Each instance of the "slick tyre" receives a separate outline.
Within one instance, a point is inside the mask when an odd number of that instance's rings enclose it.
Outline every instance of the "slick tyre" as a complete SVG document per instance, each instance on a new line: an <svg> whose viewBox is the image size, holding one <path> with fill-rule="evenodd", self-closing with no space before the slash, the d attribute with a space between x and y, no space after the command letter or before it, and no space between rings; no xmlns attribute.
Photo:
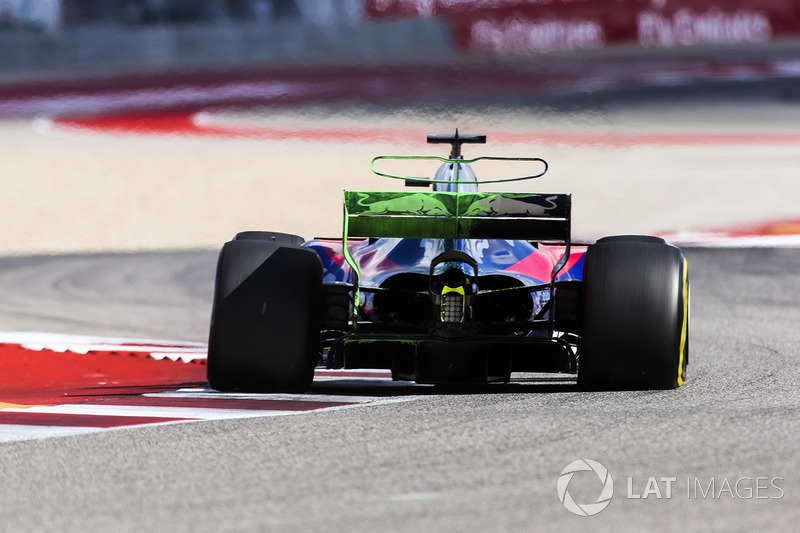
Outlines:
<svg viewBox="0 0 800 533"><path fill-rule="evenodd" d="M302 237L295 235L276 232L260 231L245 231L237 234L234 238L234 240L258 240L276 242L286 244L301 245L305 242Z"/></svg>
<svg viewBox="0 0 800 533"><path fill-rule="evenodd" d="M609 236L603 237L597 240L598 244L602 243L617 242L635 242L659 244L666 245L666 241L661 237L646 235L616 235L614 236Z"/></svg>
<svg viewBox="0 0 800 533"><path fill-rule="evenodd" d="M578 359L578 383L584 389L669 389L681 386L685 380L688 361L689 289L687 262L679 249L654 240L634 236L601 241L589 247L584 259L583 288L583 332Z"/></svg>
<svg viewBox="0 0 800 533"><path fill-rule="evenodd" d="M225 244L219 256L210 331L207 375L210 387L224 391L269 392L300 392L310 387L316 365L320 318L322 267L318 256L313 250L299 246L255 239L236 239Z"/></svg>

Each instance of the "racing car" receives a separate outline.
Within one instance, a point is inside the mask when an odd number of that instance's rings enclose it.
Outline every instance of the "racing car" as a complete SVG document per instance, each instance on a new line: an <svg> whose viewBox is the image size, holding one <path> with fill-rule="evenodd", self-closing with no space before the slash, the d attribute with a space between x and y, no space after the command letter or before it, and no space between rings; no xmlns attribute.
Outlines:
<svg viewBox="0 0 800 533"><path fill-rule="evenodd" d="M486 143L486 135L428 134L427 143L451 145L449 156L377 156L369 166L379 176L405 181L403 191L344 191L342 238L305 240L293 234L264 231L244 231L222 247L217 266L206 372L210 387L222 391L275 392L308 390L318 365L333 369L387 369L394 379L430 384L508 383L514 373L561 373L574 375L581 389L668 389L682 386L686 378L689 341L689 284L687 262L681 250L652 235L606 236L591 244L577 245L571 241L571 194L478 192L479 185L538 178L547 172L547 161L533 157L510 158L486 156L464 159L462 145ZM523 161L536 167L533 174L512 178L478 179L473 168L478 161ZM439 166L432 178L397 175L375 168L397 161L431 161Z"/></svg>

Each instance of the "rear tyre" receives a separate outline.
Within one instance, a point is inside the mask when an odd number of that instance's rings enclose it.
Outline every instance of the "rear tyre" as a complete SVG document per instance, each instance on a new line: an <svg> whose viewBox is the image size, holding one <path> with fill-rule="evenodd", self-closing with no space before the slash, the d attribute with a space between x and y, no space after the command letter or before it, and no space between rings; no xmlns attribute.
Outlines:
<svg viewBox="0 0 800 533"><path fill-rule="evenodd" d="M276 242L286 244L301 245L305 242L302 237L295 235L276 232L260 231L245 231L237 234L234 238L234 240L258 240Z"/></svg>
<svg viewBox="0 0 800 533"><path fill-rule="evenodd" d="M318 255L311 249L289 244L254 239L237 239L225 244L219 256L210 330L207 375L210 386L221 391L273 392L298 392L310 387L316 365L320 318L322 267Z"/></svg>
<svg viewBox="0 0 800 533"><path fill-rule="evenodd" d="M659 244L666 245L666 241L661 237L646 235L618 235L614 236L609 236L603 237L597 240L597 243L618 242L637 242Z"/></svg>
<svg viewBox="0 0 800 533"><path fill-rule="evenodd" d="M688 356L689 303L687 262L679 249L656 241L634 237L604 240L590 246L584 259L583 290L583 329L578 364L578 384L588 389L669 389L681 386L685 381Z"/></svg>

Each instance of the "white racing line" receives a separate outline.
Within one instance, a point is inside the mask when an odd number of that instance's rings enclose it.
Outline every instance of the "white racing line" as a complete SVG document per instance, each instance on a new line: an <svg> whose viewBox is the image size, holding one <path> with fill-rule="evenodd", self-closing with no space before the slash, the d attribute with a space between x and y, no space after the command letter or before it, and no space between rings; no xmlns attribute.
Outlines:
<svg viewBox="0 0 800 533"><path fill-rule="evenodd" d="M691 232L687 231L662 236L668 241L680 247L739 248L795 248L800 247L800 234L772 235L737 235L715 232Z"/></svg>
<svg viewBox="0 0 800 533"><path fill-rule="evenodd" d="M91 351L103 351L111 352L118 351L139 352L148 354L152 359L161 359L180 360L186 362L207 358L207 344L197 342L182 342L102 337L36 332L0 332L0 344L17 344L24 348L36 351L47 350L57 352L87 353Z"/></svg>
<svg viewBox="0 0 800 533"><path fill-rule="evenodd" d="M165 88L159 87L130 90L114 90L89 94L79 91L67 92L50 96L36 97L7 98L0 102L0 116L28 115L33 114L48 116L66 114L92 114L106 112L115 112L121 109L140 108L155 110L169 110L191 102L222 101L239 98L275 100L289 95L306 94L314 94L325 91L312 82L294 81L268 81L220 83L214 86L197 85L189 84Z"/></svg>
<svg viewBox="0 0 800 533"><path fill-rule="evenodd" d="M228 419L261 418L304 414L313 412L339 410L365 406L376 406L416 400L422 396L375 397L316 394L278 395L268 394L254 394L246 399L208 389L181 389L162 393L141 395L144 404L149 399L156 400L160 398L191 394L185 398L222 400L232 406L241 405L244 399L263 403L263 408L179 407L156 405L111 405L88 403L47 406L13 407L0 408L0 443L75 435L125 429L147 425L157 425ZM23 415L30 423L5 423L5 419L14 419L16 415ZM272 407L282 402L289 404L292 408L283 409ZM302 402L313 403L314 407L305 408Z"/></svg>

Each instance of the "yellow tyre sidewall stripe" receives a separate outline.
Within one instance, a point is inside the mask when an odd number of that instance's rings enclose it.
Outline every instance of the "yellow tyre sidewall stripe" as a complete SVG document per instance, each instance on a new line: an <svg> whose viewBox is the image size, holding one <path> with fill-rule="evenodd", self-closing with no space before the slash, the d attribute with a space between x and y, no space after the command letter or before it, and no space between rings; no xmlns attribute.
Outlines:
<svg viewBox="0 0 800 533"><path fill-rule="evenodd" d="M677 383L679 387L683 385L685 381L684 354L688 340L689 301L688 265L685 258L683 260L682 292L683 300L683 318L681 330L681 337L679 350L678 373Z"/></svg>

